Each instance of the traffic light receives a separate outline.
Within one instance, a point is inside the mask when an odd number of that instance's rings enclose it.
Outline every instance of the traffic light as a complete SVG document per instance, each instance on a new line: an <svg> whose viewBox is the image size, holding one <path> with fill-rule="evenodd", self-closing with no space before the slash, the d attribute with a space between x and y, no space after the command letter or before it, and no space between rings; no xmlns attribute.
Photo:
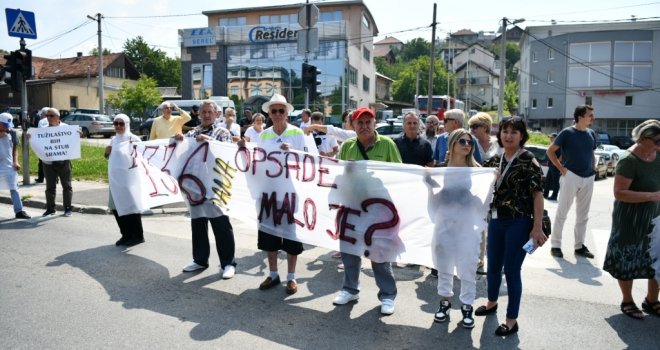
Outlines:
<svg viewBox="0 0 660 350"><path fill-rule="evenodd" d="M13 91L20 92L22 89L22 82L19 78L18 70L22 70L17 65L15 52L11 52L4 56L5 60L5 64L1 71L3 81L10 86Z"/></svg>
<svg viewBox="0 0 660 350"><path fill-rule="evenodd" d="M32 63L31 50L27 49L23 49L14 51L16 69L21 71L23 79L27 80L32 77Z"/></svg>
<svg viewBox="0 0 660 350"><path fill-rule="evenodd" d="M317 69L317 67L311 64L303 63L302 68L302 82L303 88L307 88L309 92L309 100L313 101L320 95L320 91L316 90L321 83L318 79L318 75L320 75L321 71Z"/></svg>

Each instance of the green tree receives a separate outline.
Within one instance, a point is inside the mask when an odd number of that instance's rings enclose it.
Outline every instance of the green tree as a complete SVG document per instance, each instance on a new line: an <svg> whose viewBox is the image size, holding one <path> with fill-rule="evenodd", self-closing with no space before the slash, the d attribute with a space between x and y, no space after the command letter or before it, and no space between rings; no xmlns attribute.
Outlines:
<svg viewBox="0 0 660 350"><path fill-rule="evenodd" d="M503 110L508 111L512 114L515 114L518 108L518 85L517 81L506 81L505 86L504 103Z"/></svg>
<svg viewBox="0 0 660 350"><path fill-rule="evenodd" d="M181 66L179 58L170 58L160 49L151 48L145 40L140 35L134 39L128 39L124 44L124 51L136 67L139 72L153 78L156 82L157 86L176 86L179 91L181 87L180 83L181 75Z"/></svg>
<svg viewBox="0 0 660 350"><path fill-rule="evenodd" d="M419 71L419 95L428 95L428 74L430 66L430 56L421 56L404 65L406 66L400 73L397 80L393 84L393 96L396 101L408 101L413 102L416 89L416 84L417 74ZM434 72L433 85L433 95L441 95L447 93L447 81L448 75L445 66L441 63L436 61Z"/></svg>
<svg viewBox="0 0 660 350"><path fill-rule="evenodd" d="M88 55L91 56L97 56L98 54L98 48L96 47L89 51ZM103 48L103 55L108 55L112 53L108 48Z"/></svg>
<svg viewBox="0 0 660 350"><path fill-rule="evenodd" d="M431 43L421 38L417 38L404 43L404 44L400 52L395 52L396 60L399 61L406 62L414 60L422 56L430 56L431 48Z"/></svg>
<svg viewBox="0 0 660 350"><path fill-rule="evenodd" d="M116 94L108 95L107 102L114 107L119 109L132 116L141 116L144 111L160 103L162 98L157 88L156 87L157 85L155 80L143 74L134 86L131 86L128 82L124 82L120 90Z"/></svg>

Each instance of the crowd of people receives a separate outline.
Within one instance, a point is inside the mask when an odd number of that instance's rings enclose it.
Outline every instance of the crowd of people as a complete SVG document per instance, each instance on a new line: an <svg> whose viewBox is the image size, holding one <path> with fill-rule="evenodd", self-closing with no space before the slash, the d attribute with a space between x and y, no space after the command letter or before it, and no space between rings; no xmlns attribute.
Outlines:
<svg viewBox="0 0 660 350"><path fill-rule="evenodd" d="M262 108L263 115L246 108L243 117L235 124L236 110L229 108L224 111L224 122L217 123L223 112L213 101L205 100L189 115L172 103L161 104L163 115L154 121L150 139L169 138L176 140L232 142L243 148L247 142L287 150L311 151L304 134L315 136L318 155L346 161L365 160L413 164L422 167L446 167L448 171L442 186L428 178L429 191L440 186L439 196L457 205L471 206L470 178L452 179L450 169L458 167L489 167L497 169L492 201L486 218L488 229L475 231L473 223L465 223L455 216L434 218L436 229L432 243L439 305L433 317L436 322L446 322L452 309L453 283L455 271L461 283L459 300L463 328L474 328L476 316L496 315L503 274L506 279L508 298L505 320L493 332L499 336L506 336L519 331L518 317L523 291L521 268L527 254L523 246L541 247L550 239L552 257L562 258L562 234L568 212L575 200L576 213L574 254L579 257L594 258L584 243L593 188L593 163L597 140L590 128L595 118L593 106L576 106L573 125L553 136L547 155L552 164L544 185L543 172L533 154L524 147L530 136L525 119L518 117L505 117L498 121L496 136L491 135L492 119L487 113L478 113L468 119L462 110L454 109L444 112L444 125L437 116L428 116L420 133L421 118L412 111L403 117L403 133L394 139L380 135L375 131L376 115L368 108L345 111L342 116L342 128L323 124L324 115L319 112L303 111L301 127L293 126L287 118L294 108L283 95L275 94ZM647 313L659 316L658 285L649 252L651 221L660 214L660 121L649 120L637 126L632 134L635 143L617 165L614 181L615 199L611 235L603 267L617 280L622 292L621 311L632 318L643 319L644 315L634 302L632 287L633 279L648 279L648 291L641 306ZM236 272L234 235L230 218L213 201L207 200L201 205L189 206L192 237L192 262L183 268L184 273L208 269L210 254L208 223L213 230L223 278L232 278ZM278 268L278 250L287 252L286 293L297 293L296 270L297 258L303 251L303 243L275 236L259 228L257 248L266 252L269 273L258 289L269 290L282 284ZM19 167L16 157L17 140L9 118L0 113L0 179L13 183L10 187L16 218L30 218L22 208L14 176ZM47 202L45 216L55 213L55 186L58 178L63 190L65 217L71 214L71 161L53 162L43 161ZM339 307L359 299L362 257L340 252L345 274L341 288L332 302ZM378 290L382 315L394 314L397 289L391 262L370 262ZM113 211L122 236L116 245L130 246L144 242L140 212L118 216L111 194L109 206ZM106 157L124 142L138 142L139 138L131 134L127 115L119 114L113 118L117 135L106 149ZM550 238L543 230L544 198L557 199L558 205ZM477 271L483 272L485 264L488 288L487 301L475 309ZM42 113L50 126L62 125L57 109L49 108ZM172 109L179 111L180 115L171 116Z"/></svg>

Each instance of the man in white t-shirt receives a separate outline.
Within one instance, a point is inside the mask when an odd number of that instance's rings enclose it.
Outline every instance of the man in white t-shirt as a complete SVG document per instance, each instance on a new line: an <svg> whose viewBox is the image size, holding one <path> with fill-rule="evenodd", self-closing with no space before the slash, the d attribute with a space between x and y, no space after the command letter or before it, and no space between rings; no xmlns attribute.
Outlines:
<svg viewBox="0 0 660 350"><path fill-rule="evenodd" d="M339 146L336 138L325 133L316 131L314 134L314 138L320 155L332 158L339 152ZM320 112L313 112L311 118L311 125L323 125L324 115Z"/></svg>

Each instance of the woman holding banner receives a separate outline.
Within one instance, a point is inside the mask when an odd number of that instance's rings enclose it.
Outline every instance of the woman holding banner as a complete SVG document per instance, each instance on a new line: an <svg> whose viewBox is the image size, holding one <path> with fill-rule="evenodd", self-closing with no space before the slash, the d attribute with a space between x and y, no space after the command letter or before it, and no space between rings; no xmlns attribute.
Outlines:
<svg viewBox="0 0 660 350"><path fill-rule="evenodd" d="M110 190L108 207L112 210L113 214L120 229L121 237L115 244L118 246L125 246L130 247L144 242L143 230L140 212L119 216ZM126 142L141 142L140 138L130 132L130 118L124 114L117 114L114 118L113 124L117 135L111 140L111 144L105 148L105 158L109 159L111 153L113 148L118 149L120 145Z"/></svg>
<svg viewBox="0 0 660 350"><path fill-rule="evenodd" d="M523 148L529 137L525 121L520 117L510 117L500 120L497 137L498 145L504 149L503 155L497 155L487 161L483 166L498 167L499 173L495 186L493 200L491 204L490 219L488 227L487 250L488 264L487 268L488 302L475 310L475 315L482 316L493 314L497 311L499 293L503 271L506 277L508 293L508 303L505 322L494 331L497 336L506 336L517 332L519 328L517 321L522 292L521 269L526 253L523 247L530 239L535 247L541 246L548 240L542 229L543 207L544 203L543 192L542 171L533 154Z"/></svg>
<svg viewBox="0 0 660 350"><path fill-rule="evenodd" d="M474 328L473 309L472 305L476 297L476 277L475 273L479 260L481 233L474 230L474 223L466 220L464 215L466 211L482 203L470 193L472 185L470 178L460 174L454 174L447 172L444 178L444 186L437 196L438 201L444 209L440 218L433 218L438 221L432 244L434 251L434 262L438 272L437 290L441 299L439 308L433 317L436 322L444 322L448 318L451 307L450 298L454 295L453 288L454 270L456 270L461 281L461 288L460 299L462 303L462 326L466 328ZM450 167L480 167L479 163L474 159L475 143L469 132L462 127L453 131L448 138L448 150L446 160L439 166Z"/></svg>

